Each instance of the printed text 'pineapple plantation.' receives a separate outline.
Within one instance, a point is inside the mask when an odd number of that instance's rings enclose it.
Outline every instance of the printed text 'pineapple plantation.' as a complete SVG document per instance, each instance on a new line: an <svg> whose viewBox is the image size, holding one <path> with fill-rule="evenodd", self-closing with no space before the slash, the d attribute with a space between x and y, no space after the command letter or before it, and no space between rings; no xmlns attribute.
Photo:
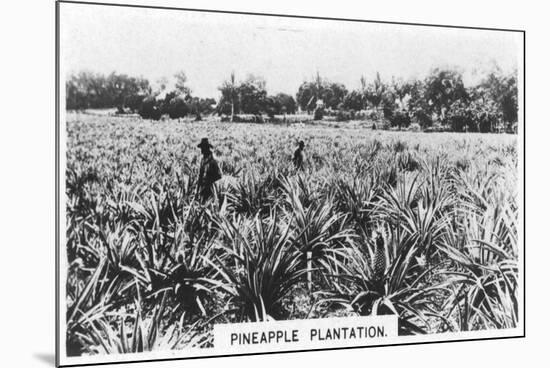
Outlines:
<svg viewBox="0 0 550 368"><path fill-rule="evenodd" d="M324 348L352 346L363 346L383 343L384 339L396 337L398 332L398 324L396 315L383 315L379 316L355 317L282 321L277 321L233 324L219 324L214 326L214 345L216 349L238 352L290 350Z"/></svg>

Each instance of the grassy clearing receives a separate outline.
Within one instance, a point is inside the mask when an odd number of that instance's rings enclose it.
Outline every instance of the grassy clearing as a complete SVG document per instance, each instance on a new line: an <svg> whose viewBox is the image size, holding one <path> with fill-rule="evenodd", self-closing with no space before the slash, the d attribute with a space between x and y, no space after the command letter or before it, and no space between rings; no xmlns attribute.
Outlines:
<svg viewBox="0 0 550 368"><path fill-rule="evenodd" d="M139 119L69 114L67 150L67 253L69 265L67 285L67 347L69 355L130 352L212 346L210 331L213 323L396 313L399 317L400 335L514 327L518 322L518 248L517 137L512 135L388 132L336 124L330 126L209 123L150 122ZM224 173L214 201L201 205L192 199L201 156L196 146L202 137L209 137ZM296 173L290 161L298 139L306 141L307 171ZM307 283L308 254L312 266L311 283Z"/></svg>

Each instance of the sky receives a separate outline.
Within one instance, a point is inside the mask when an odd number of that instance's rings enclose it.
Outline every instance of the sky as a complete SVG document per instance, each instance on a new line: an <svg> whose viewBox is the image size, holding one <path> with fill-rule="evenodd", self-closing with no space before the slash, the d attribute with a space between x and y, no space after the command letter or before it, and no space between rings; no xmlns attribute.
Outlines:
<svg viewBox="0 0 550 368"><path fill-rule="evenodd" d="M312 79L317 73L331 81L343 83L349 90L359 88L362 74L369 81L374 79L377 72L388 82L392 77L404 79L424 78L433 67L452 67L463 71L466 85L474 84L489 70L496 65L505 71L511 71L518 67L521 53L521 34L513 32L460 29L373 23L275 17L102 6L61 3L60 32L61 69L65 75L85 70L107 74L113 72L145 77L154 85L162 76L173 82L175 72L184 71L193 94L200 97L219 97L218 87L234 72L238 81L243 80L250 74L264 77L269 94L282 92L294 95L303 81ZM358 14L357 18L368 18L368 14Z"/></svg>

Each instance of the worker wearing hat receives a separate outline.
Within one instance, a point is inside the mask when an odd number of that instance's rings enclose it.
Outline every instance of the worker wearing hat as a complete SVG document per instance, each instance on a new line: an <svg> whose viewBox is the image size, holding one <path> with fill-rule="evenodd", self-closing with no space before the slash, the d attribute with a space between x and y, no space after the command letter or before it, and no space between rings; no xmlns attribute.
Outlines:
<svg viewBox="0 0 550 368"><path fill-rule="evenodd" d="M215 159L211 149L214 147L209 143L208 138L203 138L197 147L201 149L202 157L197 188L197 192L202 200L204 201L210 198L213 194L213 187L215 182L221 179L222 175L218 163Z"/></svg>

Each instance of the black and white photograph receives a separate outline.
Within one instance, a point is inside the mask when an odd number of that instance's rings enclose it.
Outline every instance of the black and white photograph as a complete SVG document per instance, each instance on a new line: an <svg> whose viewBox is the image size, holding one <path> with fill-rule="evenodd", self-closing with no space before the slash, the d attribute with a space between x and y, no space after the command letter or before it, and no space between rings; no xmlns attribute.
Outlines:
<svg viewBox="0 0 550 368"><path fill-rule="evenodd" d="M524 32L519 30L386 22L363 19L341 19L142 6L118 6L63 1L57 3L58 162L57 329L57 364L65 366L114 362L173 359L514 337L524 336Z"/></svg>

